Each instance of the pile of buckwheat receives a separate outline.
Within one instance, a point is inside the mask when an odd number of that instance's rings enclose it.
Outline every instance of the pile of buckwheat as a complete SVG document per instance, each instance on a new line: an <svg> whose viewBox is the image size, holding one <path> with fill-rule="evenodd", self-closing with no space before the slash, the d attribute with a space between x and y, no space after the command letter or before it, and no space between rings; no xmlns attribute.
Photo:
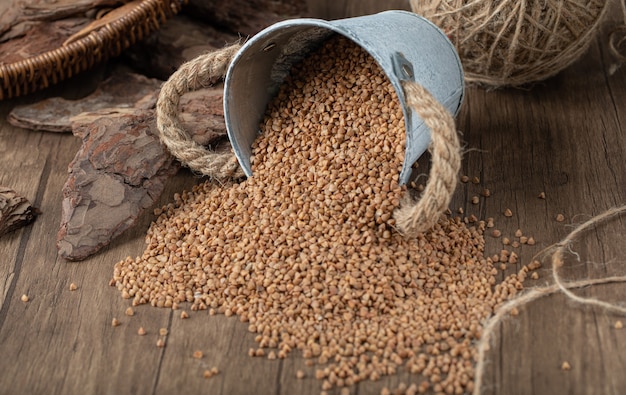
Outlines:
<svg viewBox="0 0 626 395"><path fill-rule="evenodd" d="M444 217L433 230L408 240L395 231L392 215L406 189L397 184L405 150L405 129L402 110L393 87L372 57L350 41L337 35L296 66L269 106L253 149L253 176L240 183L215 184L207 182L175 197L175 203L167 206L147 234L148 247L141 257L116 263L112 282L134 305L146 303L161 307L177 308L183 302L192 302L192 309L238 316L256 336L258 349L250 349L250 355L284 359L295 348L317 368L315 376L323 381L323 390L396 373L402 366L417 375L413 391L459 394L473 390L475 348L472 344L481 336L481 324L502 303L521 289L527 268L497 284L492 260L483 255L485 222Z"/></svg>

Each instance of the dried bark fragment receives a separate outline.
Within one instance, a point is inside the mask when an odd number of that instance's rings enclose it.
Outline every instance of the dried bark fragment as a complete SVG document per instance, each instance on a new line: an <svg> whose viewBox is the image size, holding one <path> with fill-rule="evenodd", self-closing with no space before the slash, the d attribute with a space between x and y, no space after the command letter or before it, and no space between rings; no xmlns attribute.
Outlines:
<svg viewBox="0 0 626 395"><path fill-rule="evenodd" d="M50 50L61 47L64 41L89 23L91 19L85 18L71 18L62 20L50 22L26 22L16 25L17 33L8 31L3 39L7 41L0 43L0 52L2 55L1 64L9 64L32 57Z"/></svg>
<svg viewBox="0 0 626 395"><path fill-rule="evenodd" d="M110 8L127 2L131 0L57 0L53 1L45 0L2 0L0 3L0 42L4 41L9 38L16 37L21 35L13 30L17 29L21 29L20 25L35 21L54 21L74 16L95 16L98 10L102 8Z"/></svg>
<svg viewBox="0 0 626 395"><path fill-rule="evenodd" d="M83 145L69 167L69 177L63 188L63 199L61 226L57 236L57 246L61 257L70 260L81 260L109 244L111 240L133 225L144 210L152 206L163 190L165 181L177 171L178 166L160 143L154 132L155 122L153 114L144 112L113 114L95 119L91 125L82 125Z"/></svg>
<svg viewBox="0 0 626 395"><path fill-rule="evenodd" d="M7 121L15 126L29 129L56 132L72 132L72 124L70 118L86 111L95 111L106 108L134 107L136 102L159 89L161 81L130 72L116 72L109 78L102 82L100 86L91 94L81 99L75 100L69 100L59 97L50 98L31 104L16 106L8 115Z"/></svg>
<svg viewBox="0 0 626 395"><path fill-rule="evenodd" d="M51 21L69 17L76 15L88 13L94 9L117 7L132 0L56 0L52 1L46 0L21 0L22 6L21 19Z"/></svg>
<svg viewBox="0 0 626 395"><path fill-rule="evenodd" d="M19 3L22 0L5 0L0 2L0 40L2 39L2 35L6 32L10 30L12 26L16 23L17 19L20 14L20 10Z"/></svg>
<svg viewBox="0 0 626 395"><path fill-rule="evenodd" d="M215 26L228 30L233 33L248 35L254 35L264 28L278 21L304 14L306 10L306 2L302 0L233 0L229 1L215 0L190 0L185 10L188 14L208 22Z"/></svg>
<svg viewBox="0 0 626 395"><path fill-rule="evenodd" d="M96 112L84 113L73 118L73 133L83 139L83 145L69 167L69 177L63 188L64 195L61 224L57 237L57 246L61 257L70 260L81 260L95 253L133 225L145 210L151 207L161 194L167 181L179 168L179 164L160 143L157 132L154 107L105 109ZM194 92L184 96L180 107L186 112L181 116L183 123L197 141L206 145L215 145L224 138L225 130L223 123L221 87ZM148 95L141 103L154 102L154 95ZM230 144L224 144L220 149L230 149Z"/></svg>
<svg viewBox="0 0 626 395"><path fill-rule="evenodd" d="M192 0L182 9L186 15L179 14L170 20L156 32L134 47L132 51L126 51L122 56L131 62L134 68L151 77L166 79L185 62L195 58L201 54L223 47L227 44L236 42L242 37L254 35L264 28L278 21L303 14L306 8L305 2L298 0L282 0L278 1L256 0L217 1L213 0Z"/></svg>
<svg viewBox="0 0 626 395"><path fill-rule="evenodd" d="M171 19L157 31L133 47L132 51L126 51L122 54L122 58L128 60L130 65L135 69L146 75L165 80L185 62L191 60L204 53L223 47L229 43L233 43L239 40L239 35L224 32L186 16L178 14Z"/></svg>
<svg viewBox="0 0 626 395"><path fill-rule="evenodd" d="M202 145L214 145L221 140L225 138L227 132L224 120L223 105L223 86L191 92L182 96L180 104L180 118L185 130L189 132L193 140Z"/></svg>
<svg viewBox="0 0 626 395"><path fill-rule="evenodd" d="M0 186L0 236L26 225L32 222L40 212L37 208L32 207L30 203L27 199L11 189L6 187Z"/></svg>
<svg viewBox="0 0 626 395"><path fill-rule="evenodd" d="M193 140L202 145L214 145L224 139L227 133L223 113L223 85L191 92L180 97L179 114L182 124ZM78 137L83 138L88 130L84 126L94 122L99 118L106 116L118 116L124 114L139 114L141 109L147 114L154 114L155 105L160 91L156 90L148 94L136 102L134 108L107 108L96 111L81 113L70 118L74 134Z"/></svg>

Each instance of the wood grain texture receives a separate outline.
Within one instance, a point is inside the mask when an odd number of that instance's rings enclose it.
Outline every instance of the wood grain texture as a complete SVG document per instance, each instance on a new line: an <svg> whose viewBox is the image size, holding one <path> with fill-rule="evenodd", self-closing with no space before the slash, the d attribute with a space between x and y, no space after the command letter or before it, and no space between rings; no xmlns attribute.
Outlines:
<svg viewBox="0 0 626 395"><path fill-rule="evenodd" d="M189 311L190 319L180 319L180 311L139 306L132 317L123 315L130 303L108 284L115 262L128 256L138 256L143 251L145 232L154 215L146 212L136 226L92 258L76 264L58 259L54 242L61 214L62 186L67 176L67 166L80 146L80 140L70 135L27 131L8 125L4 120L15 101L0 103L0 183L20 191L44 213L31 225L0 239L0 394L280 394L320 394L321 383L296 351L283 361L248 357L248 349L255 346L254 337L237 318ZM480 185L460 183L450 208L483 218L493 217L503 235L512 238L517 228L537 239L537 245L516 248L521 260L517 269L544 248L560 240L576 225L605 210L626 203L626 66L609 75L611 61L602 34L584 58L556 77L527 90L486 91L470 87L457 123L466 144L462 173L480 178ZM528 304L499 328L488 356L484 394L621 394L626 386L626 330L613 327L618 317L597 309L579 307L558 294ZM622 217L593 229L571 247L578 255L568 255L562 274L567 280L624 274L626 219ZM398 375L350 388L350 394L378 394L383 387L396 388L400 383L419 382L421 377L401 371ZM581 295L621 303L626 299L626 284L594 287L575 291ZM169 202L174 193L189 188L200 180L188 172L181 172L169 182L158 204ZM549 271L544 264L538 280L527 280L528 287L549 283ZM494 253L502 249L502 240L487 236L487 250ZM166 348L156 348L159 328L168 328ZM475 205L469 201L487 187L492 195ZM216 365L222 372L208 380L202 377L203 371ZM564 360L573 367L569 372L559 369ZM427 158L420 159L420 171L427 171ZM307 373L305 379L295 379L297 369ZM204 353L202 360L191 357L196 349ZM140 325L148 331L145 336L136 335ZM110 325L114 316L122 323L117 328ZM509 219L502 214L507 207L514 213ZM560 212L567 218L563 223L554 219ZM21 294L29 294L29 303L20 301ZM71 282L79 285L76 291L68 290ZM77 87L64 86L69 94ZM536 197L544 190L545 200ZM506 273L516 270L512 264Z"/></svg>

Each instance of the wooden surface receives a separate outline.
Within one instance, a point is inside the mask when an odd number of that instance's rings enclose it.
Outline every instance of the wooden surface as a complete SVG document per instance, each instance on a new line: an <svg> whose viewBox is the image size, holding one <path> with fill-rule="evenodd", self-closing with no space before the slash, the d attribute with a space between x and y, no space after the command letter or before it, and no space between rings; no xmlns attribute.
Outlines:
<svg viewBox="0 0 626 395"><path fill-rule="evenodd" d="M123 314L129 304L109 282L115 262L125 257L141 255L152 214L145 215L137 226L100 253L84 262L70 263L57 258L55 238L60 218L61 188L67 176L67 167L81 143L71 135L28 131L9 126L4 120L16 101L0 102L0 184L20 191L44 212L32 225L0 238L0 394L320 394L321 385L296 351L283 361L248 357L247 350L256 344L246 326L233 317L211 316L206 312L191 312L188 320L179 319L180 312L140 305L132 318ZM480 178L481 185L459 184L451 209L464 208L466 214L494 218L505 236L512 237L518 227L537 240L537 245L517 248L521 263L528 263L537 252L563 238L574 226L609 208L626 203L626 66L610 74L611 60L602 34L582 60L556 77L529 90L488 91L470 87L457 123L467 147L462 173ZM613 329L618 317L598 309L582 308L558 294L531 303L500 327L488 356L484 394L618 394L626 392L626 329ZM562 274L570 280L626 273L626 218L622 217L591 230L571 248L578 253L579 261L570 255ZM420 382L420 376L403 373L350 388L350 394L378 394L383 387L394 388L400 383ZM626 283L577 290L578 294L623 304L626 299ZM200 180L187 172L181 172L170 184L160 203L170 202L172 196ZM159 327L169 329L166 348L156 348ZM476 206L468 202L485 187L493 194ZM528 280L527 287L549 283L549 272L544 266L539 280ZM501 250L501 241L487 236L487 250L493 254ZM202 377L203 370L216 366L222 372L209 380ZM76 84L59 87L60 92L75 94ZM191 358L195 350L204 351L203 360ZM299 380L294 377L301 368L309 377ZM149 332L144 337L136 335L140 325ZM560 369L565 360L573 367L569 372ZM507 207L514 213L510 219L501 215ZM118 328L110 325L114 316L122 323ZM567 218L563 223L554 219L560 212ZM27 304L20 300L22 293L31 297ZM71 282L79 286L77 291L68 290ZM544 190L546 200L536 198Z"/></svg>

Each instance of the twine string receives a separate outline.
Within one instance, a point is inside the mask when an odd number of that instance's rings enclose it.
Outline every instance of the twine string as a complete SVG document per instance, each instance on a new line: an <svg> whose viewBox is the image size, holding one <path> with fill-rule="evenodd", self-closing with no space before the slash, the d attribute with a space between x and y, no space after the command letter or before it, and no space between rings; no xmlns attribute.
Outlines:
<svg viewBox="0 0 626 395"><path fill-rule="evenodd" d="M181 96L188 92L200 89L216 83L226 75L227 68L240 47L240 44L234 44L219 50L202 55L182 65L162 86L157 103L157 128L160 134L160 140L177 159L184 165L195 171L207 176L217 178L225 178L230 177L237 178L245 176L233 153L220 153L211 151L194 141L182 125L179 116L179 105Z"/></svg>
<svg viewBox="0 0 626 395"><path fill-rule="evenodd" d="M552 256L552 273L555 284L569 299L585 305L595 306L614 313L626 315L626 308L609 303L593 298L587 298L581 297L573 293L569 289L570 287L567 282L564 282L559 274L559 269L564 266L565 261L564 258L566 251L570 250L570 246L582 234L597 224L607 221L626 212L626 206L613 208L597 216L592 218L579 226L554 247L556 247Z"/></svg>
<svg viewBox="0 0 626 395"><path fill-rule="evenodd" d="M480 395L482 389L486 360L486 355L489 348L489 344L496 329L507 317L512 311L540 298L559 292L563 293L569 299L585 306L599 307L609 312L626 315L626 308L591 297L587 298L576 295L570 290L595 285L626 282L626 276L612 276L601 278L564 282L557 271L564 265L564 254L570 248L571 244L587 231L614 218L626 213L626 205L614 208L592 218L579 226L558 243L551 246L544 251L552 251L551 261L552 265L552 274L555 284L531 289L500 306L494 314L486 323L477 346L477 361L473 394Z"/></svg>

